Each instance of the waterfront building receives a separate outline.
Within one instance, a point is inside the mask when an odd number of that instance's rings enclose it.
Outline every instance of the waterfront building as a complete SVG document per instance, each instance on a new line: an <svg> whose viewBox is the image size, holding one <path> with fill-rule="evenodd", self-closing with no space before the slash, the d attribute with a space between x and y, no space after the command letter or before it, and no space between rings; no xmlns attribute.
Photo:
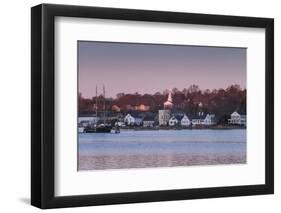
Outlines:
<svg viewBox="0 0 281 213"><path fill-rule="evenodd" d="M199 112L199 113L193 116L191 122L193 126L209 126L214 125L216 124L215 115L216 114L206 114L206 117L203 112Z"/></svg>
<svg viewBox="0 0 281 213"><path fill-rule="evenodd" d="M164 108L163 110L159 110L158 113L158 118L159 126L168 126L169 124L169 120L171 117L171 110L173 107L173 105L171 91L169 91L168 99L163 104Z"/></svg>
<svg viewBox="0 0 281 213"><path fill-rule="evenodd" d="M124 119L125 124L129 126L133 126L135 123L135 118L129 114L127 114Z"/></svg>
<svg viewBox="0 0 281 213"><path fill-rule="evenodd" d="M83 125L90 124L95 124L101 119L94 114L81 114L80 116L79 114L78 121L79 125L80 123L82 124L83 122Z"/></svg>
<svg viewBox="0 0 281 213"><path fill-rule="evenodd" d="M191 122L187 116L186 115L185 113L181 120L181 126L185 127L190 126Z"/></svg>
<svg viewBox="0 0 281 213"><path fill-rule="evenodd" d="M207 114L203 122L203 124L207 126L212 125L216 124L215 123L215 115L213 114Z"/></svg>
<svg viewBox="0 0 281 213"><path fill-rule="evenodd" d="M144 118L143 121L143 127L153 127L155 124L155 118L151 116L148 116Z"/></svg>
<svg viewBox="0 0 281 213"><path fill-rule="evenodd" d="M176 117L177 116L172 116L169 120L169 126L176 126L177 125L179 121Z"/></svg>
<svg viewBox="0 0 281 213"><path fill-rule="evenodd" d="M239 125L246 126L246 115L241 115L236 111L235 111L229 116L232 118L228 119L228 124L233 125Z"/></svg>
<svg viewBox="0 0 281 213"><path fill-rule="evenodd" d="M191 116L192 119L191 120L192 126L200 126L204 125L204 120L205 118L204 113L203 111L199 111L199 112L194 114L194 115Z"/></svg>
<svg viewBox="0 0 281 213"><path fill-rule="evenodd" d="M247 120L246 119L246 115L240 115L240 122L242 126L246 126Z"/></svg>
<svg viewBox="0 0 281 213"><path fill-rule="evenodd" d="M204 119L200 118L193 118L192 121L191 120L193 126L199 126L204 124Z"/></svg>
<svg viewBox="0 0 281 213"><path fill-rule="evenodd" d="M159 113L159 126L168 126L169 121L171 113L171 111L169 110L159 110L158 113L159 111L158 115Z"/></svg>

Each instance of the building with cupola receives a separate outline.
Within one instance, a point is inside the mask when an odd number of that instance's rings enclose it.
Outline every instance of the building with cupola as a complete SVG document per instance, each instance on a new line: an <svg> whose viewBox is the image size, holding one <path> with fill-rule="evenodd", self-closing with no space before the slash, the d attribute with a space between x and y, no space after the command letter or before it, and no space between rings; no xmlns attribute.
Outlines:
<svg viewBox="0 0 281 213"><path fill-rule="evenodd" d="M163 109L158 111L159 121L159 126L167 126L169 125L169 121L171 117L171 110L173 107L173 103L171 91L169 91L167 102L166 100L163 104Z"/></svg>
<svg viewBox="0 0 281 213"><path fill-rule="evenodd" d="M163 105L165 106L163 106L165 110L166 108L166 110L169 109L171 110L173 107L173 103L171 91L169 91L167 102L166 100Z"/></svg>

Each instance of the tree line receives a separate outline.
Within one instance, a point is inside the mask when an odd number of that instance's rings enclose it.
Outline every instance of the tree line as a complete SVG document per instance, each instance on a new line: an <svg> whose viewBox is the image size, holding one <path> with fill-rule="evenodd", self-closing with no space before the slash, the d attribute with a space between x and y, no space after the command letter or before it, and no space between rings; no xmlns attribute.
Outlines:
<svg viewBox="0 0 281 213"><path fill-rule="evenodd" d="M226 116L230 114L234 111L238 111L242 114L246 114L246 89L242 89L238 84L229 86L225 89L201 90L198 85L192 85L181 90L174 88L171 90L173 99L174 109L189 114L198 112L199 110L208 113L213 113L220 117ZM80 92L78 102L79 109L79 113L91 113L95 112L95 106L102 110L105 102L105 107L107 111L110 111L114 105L119 107L121 112L125 113L133 109L134 106L142 105L149 106L149 112L156 112L160 109L163 109L163 104L167 99L169 92L167 89L162 92L157 92L154 94L141 94L137 93L132 94L118 93L115 98L105 98L101 95L90 99L84 98Z"/></svg>

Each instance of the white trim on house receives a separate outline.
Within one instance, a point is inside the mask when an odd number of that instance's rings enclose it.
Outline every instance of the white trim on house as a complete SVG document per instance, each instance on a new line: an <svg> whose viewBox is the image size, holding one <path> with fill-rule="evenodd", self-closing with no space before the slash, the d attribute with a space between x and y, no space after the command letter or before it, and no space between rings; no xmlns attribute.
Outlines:
<svg viewBox="0 0 281 213"><path fill-rule="evenodd" d="M215 116L214 114L207 114L204 120L204 123L202 124L209 126L210 125L214 125L215 124L214 120Z"/></svg>
<svg viewBox="0 0 281 213"><path fill-rule="evenodd" d="M190 126L191 122L187 116L186 115L185 113L183 117L181 120L181 126L186 126L184 127L189 126Z"/></svg>
<svg viewBox="0 0 281 213"><path fill-rule="evenodd" d="M124 120L125 124L131 126L135 124L135 118L128 113L125 117Z"/></svg>
<svg viewBox="0 0 281 213"><path fill-rule="evenodd" d="M228 119L228 124L233 125L241 125L246 126L246 115L241 115L237 112L235 111L229 116L232 118Z"/></svg>
<svg viewBox="0 0 281 213"><path fill-rule="evenodd" d="M176 126L178 123L178 119L174 116L172 116L169 120L169 126Z"/></svg>

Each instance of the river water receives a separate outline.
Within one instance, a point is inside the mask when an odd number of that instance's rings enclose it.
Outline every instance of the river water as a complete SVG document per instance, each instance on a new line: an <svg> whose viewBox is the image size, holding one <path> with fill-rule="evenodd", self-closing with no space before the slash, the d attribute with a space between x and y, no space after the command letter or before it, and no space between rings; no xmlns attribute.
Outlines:
<svg viewBox="0 0 281 213"><path fill-rule="evenodd" d="M199 129L197 130L166 130L146 131L122 130L120 134L108 133L89 133L79 134L78 157L78 170L93 170L116 169L141 168L186 166L199 165L239 164L246 163L246 129L218 130L211 130Z"/></svg>

